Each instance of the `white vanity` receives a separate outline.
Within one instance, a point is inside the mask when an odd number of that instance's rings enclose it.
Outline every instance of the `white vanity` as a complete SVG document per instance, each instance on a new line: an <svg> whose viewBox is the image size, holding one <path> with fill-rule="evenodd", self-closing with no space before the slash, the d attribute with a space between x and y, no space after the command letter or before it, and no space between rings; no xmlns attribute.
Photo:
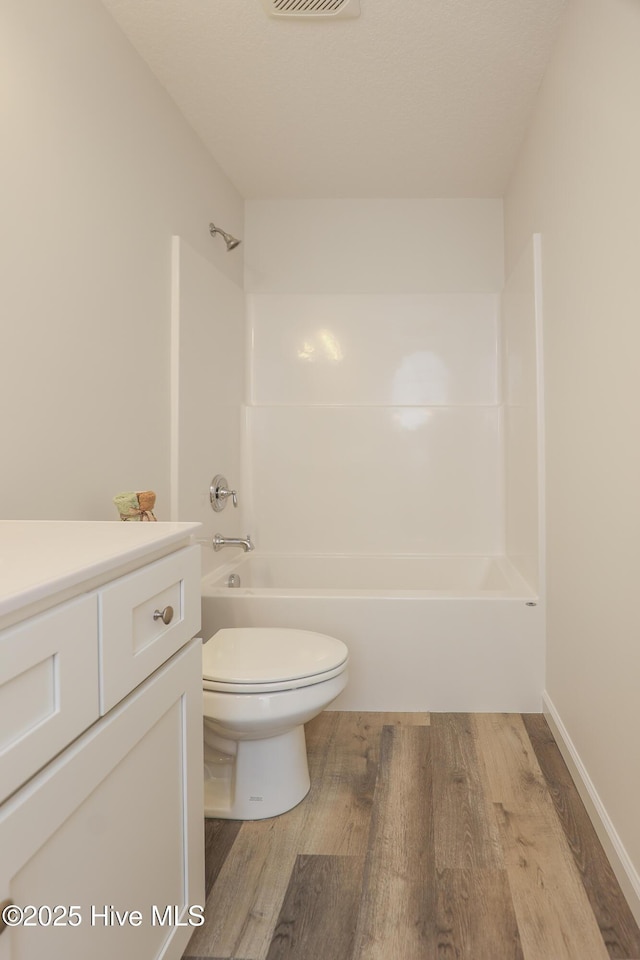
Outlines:
<svg viewBox="0 0 640 960"><path fill-rule="evenodd" d="M0 921L0 960L179 960L199 917L204 904L201 641L193 638L200 626L200 551L193 538L199 523L0 522L0 902L18 906Z"/></svg>

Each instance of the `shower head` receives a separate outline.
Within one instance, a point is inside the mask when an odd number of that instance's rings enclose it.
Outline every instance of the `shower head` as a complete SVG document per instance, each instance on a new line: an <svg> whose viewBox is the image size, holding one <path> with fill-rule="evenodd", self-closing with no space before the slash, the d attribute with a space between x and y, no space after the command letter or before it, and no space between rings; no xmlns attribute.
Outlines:
<svg viewBox="0 0 640 960"><path fill-rule="evenodd" d="M211 222L209 226L210 235L213 237L217 234L221 235L225 242L228 252L234 249L242 242L229 234L217 227Z"/></svg>

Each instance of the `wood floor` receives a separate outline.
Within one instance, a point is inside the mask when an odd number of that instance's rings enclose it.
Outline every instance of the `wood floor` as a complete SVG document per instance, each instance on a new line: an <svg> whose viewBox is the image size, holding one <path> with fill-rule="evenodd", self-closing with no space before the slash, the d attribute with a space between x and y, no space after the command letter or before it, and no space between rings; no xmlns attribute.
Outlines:
<svg viewBox="0 0 640 960"><path fill-rule="evenodd" d="M281 817L253 822L206 820L207 922L195 931L184 957L223 960L609 960L640 960L640 934L544 719L540 715L325 713L306 726L312 788L302 804Z"/></svg>

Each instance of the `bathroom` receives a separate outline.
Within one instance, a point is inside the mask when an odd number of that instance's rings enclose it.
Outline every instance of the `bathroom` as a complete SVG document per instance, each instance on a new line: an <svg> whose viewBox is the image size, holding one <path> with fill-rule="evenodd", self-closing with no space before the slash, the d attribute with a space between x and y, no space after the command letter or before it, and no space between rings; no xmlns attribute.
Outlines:
<svg viewBox="0 0 640 960"><path fill-rule="evenodd" d="M536 703L467 704L444 700L438 709L546 710L551 719L630 904L640 905L637 734L640 724L635 588L640 460L637 443L638 253L640 135L636 121L640 16L632 0L569 0L513 160L486 194L405 195L405 185L377 200L364 174L360 188L345 180L330 193L243 194L222 169L198 137L112 17L128 5L94 0L8 0L0 13L3 91L3 275L3 518L112 520L115 492L154 486L159 519L202 520L207 535L252 536L259 554L448 554L513 558L528 587L503 601L532 620ZM514 503L502 474L508 392L499 303L521 271L532 290L539 241L544 333L544 417L533 434L538 463L516 486L525 503ZM399 332L418 358L430 350L413 323L438 301L459 333L446 356L458 373L436 398L402 391L390 401L392 342ZM239 506L214 515L208 501L209 482L220 472L238 492ZM264 330L272 325L297 358L287 369ZM211 219L243 241L234 252L208 233ZM423 460L415 439L429 431L438 469ZM541 412L536 394L533 405L513 407L527 430ZM371 148L390 150L383 129ZM455 425L445 436L437 432L445 416ZM225 564L237 558L226 549L214 559ZM515 468L531 453L531 432ZM190 326L211 342L183 335ZM514 522L521 542L508 545ZM469 365L471 350L485 363Z"/></svg>

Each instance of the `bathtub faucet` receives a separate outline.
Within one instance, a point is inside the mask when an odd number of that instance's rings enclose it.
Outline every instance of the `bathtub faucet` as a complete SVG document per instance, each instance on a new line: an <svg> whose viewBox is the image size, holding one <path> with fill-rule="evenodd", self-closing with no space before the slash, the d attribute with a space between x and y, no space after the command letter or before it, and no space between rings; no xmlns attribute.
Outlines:
<svg viewBox="0 0 640 960"><path fill-rule="evenodd" d="M245 538L239 538L225 537L216 533L213 538L213 550L217 552L226 546L241 546L245 552L253 550L254 546L249 535Z"/></svg>

